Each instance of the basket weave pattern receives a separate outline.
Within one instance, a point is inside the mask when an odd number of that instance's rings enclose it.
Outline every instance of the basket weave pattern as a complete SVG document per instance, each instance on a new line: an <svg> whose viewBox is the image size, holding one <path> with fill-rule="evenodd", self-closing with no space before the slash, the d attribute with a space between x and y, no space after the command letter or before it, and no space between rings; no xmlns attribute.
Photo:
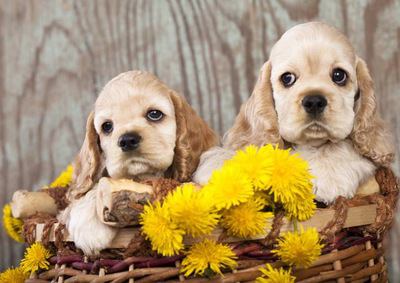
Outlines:
<svg viewBox="0 0 400 283"><path fill-rule="evenodd" d="M238 258L238 266L236 270L227 272L222 276L217 276L210 279L193 277L185 278L179 273L180 261L185 256L181 255L170 257L159 257L151 253L149 248L144 246L138 230L126 249L110 251L99 258L88 258L83 256L75 251L72 244L64 241L63 231L65 227L59 224L55 230L55 238L51 239L50 232L56 222L55 219L45 219L45 225L41 238L37 239L35 232L36 219L25 225L25 236L28 242L39 240L46 245L52 245L59 254L51 259L52 269L32 276L26 282L158 282L162 281L175 282L202 282L206 281L215 282L243 282L252 281L262 274L258 269L268 263L276 267L284 265L271 252L272 246L279 234L283 223L283 215L276 214L271 230L263 240L230 243ZM340 198L331 206L335 211L335 215L320 232L325 246L319 259L309 268L293 270L293 274L296 278L296 282L387 282L387 265L385 261L383 239L392 224L399 190L398 181L392 171L386 168L380 168L376 174L376 179L380 187L380 193L366 196L357 196L350 200ZM375 222L368 226L343 228L348 215L349 208L376 203L376 215ZM219 241L224 241L226 235L220 234Z"/></svg>

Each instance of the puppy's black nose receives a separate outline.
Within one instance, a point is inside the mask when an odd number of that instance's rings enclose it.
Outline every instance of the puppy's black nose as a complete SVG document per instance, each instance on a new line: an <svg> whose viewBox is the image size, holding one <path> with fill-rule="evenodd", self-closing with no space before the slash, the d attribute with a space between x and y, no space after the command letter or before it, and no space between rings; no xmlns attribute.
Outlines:
<svg viewBox="0 0 400 283"><path fill-rule="evenodd" d="M121 136L120 137L118 141L118 145L124 152L129 151L135 150L138 147L142 137L135 133L128 133Z"/></svg>
<svg viewBox="0 0 400 283"><path fill-rule="evenodd" d="M314 114L314 115L322 113L327 105L327 101L325 97L321 95L307 95L302 101L302 105L306 112L310 114Z"/></svg>

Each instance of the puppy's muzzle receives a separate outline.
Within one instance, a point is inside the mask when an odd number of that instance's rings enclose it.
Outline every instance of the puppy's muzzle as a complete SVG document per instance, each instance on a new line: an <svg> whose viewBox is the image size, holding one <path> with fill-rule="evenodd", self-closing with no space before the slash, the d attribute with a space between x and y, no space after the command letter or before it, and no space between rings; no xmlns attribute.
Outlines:
<svg viewBox="0 0 400 283"><path fill-rule="evenodd" d="M306 112L311 115L315 116L323 112L328 103L325 97L321 95L309 95L305 97L304 97L302 101L302 105Z"/></svg>
<svg viewBox="0 0 400 283"><path fill-rule="evenodd" d="M120 137L118 141L118 145L122 150L123 152L132 151L138 148L139 145L142 137L135 133L127 133L120 136Z"/></svg>

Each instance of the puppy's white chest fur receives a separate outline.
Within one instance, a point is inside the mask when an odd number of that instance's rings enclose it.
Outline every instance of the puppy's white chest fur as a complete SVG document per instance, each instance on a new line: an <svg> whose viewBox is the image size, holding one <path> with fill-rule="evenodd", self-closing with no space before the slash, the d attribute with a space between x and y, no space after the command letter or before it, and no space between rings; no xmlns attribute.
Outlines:
<svg viewBox="0 0 400 283"><path fill-rule="evenodd" d="M374 174L376 168L374 164L356 152L350 141L345 140L337 143L328 143L319 147L315 147L304 145L294 147L295 151L303 158L308 161L311 172L315 178L313 179L314 187L314 191L317 200L327 204L331 203L339 196L343 196L347 198L353 197L356 192L358 187L370 177Z"/></svg>

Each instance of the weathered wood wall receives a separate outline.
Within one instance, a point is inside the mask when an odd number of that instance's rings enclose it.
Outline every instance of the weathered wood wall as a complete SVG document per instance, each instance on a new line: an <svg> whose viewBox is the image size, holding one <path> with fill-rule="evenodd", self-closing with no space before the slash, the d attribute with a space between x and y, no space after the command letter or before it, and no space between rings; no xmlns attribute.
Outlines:
<svg viewBox="0 0 400 283"><path fill-rule="evenodd" d="M311 0L307 1L287 0L253 1L249 0L226 1L189 0L183 1L88 1L0 0L0 206L4 205L16 189L32 189L48 183L75 155L83 139L85 119L103 85L116 74L129 69L142 69L151 71L185 95L189 101L214 128L222 133L230 127L242 101L248 97L254 84L258 70L267 58L271 47L283 32L295 24L313 20L322 20L338 27L349 37L361 56L367 61L375 81L382 114L392 128L396 138L396 144L400 144L400 131L398 109L400 105L400 4L399 0L323 1ZM0 269L16 263L22 250L21 245L13 244L2 231L0 237ZM400 226L399 222L393 233L390 257L394 266L399 266Z"/></svg>

